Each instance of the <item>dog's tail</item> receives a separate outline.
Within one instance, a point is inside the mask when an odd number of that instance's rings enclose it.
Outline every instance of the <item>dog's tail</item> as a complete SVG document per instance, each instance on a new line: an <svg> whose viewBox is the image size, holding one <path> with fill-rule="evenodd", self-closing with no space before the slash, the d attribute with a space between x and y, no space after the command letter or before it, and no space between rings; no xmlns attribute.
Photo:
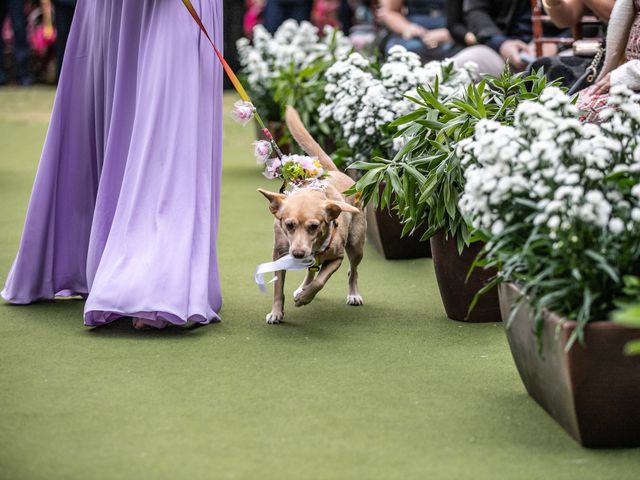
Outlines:
<svg viewBox="0 0 640 480"><path fill-rule="evenodd" d="M293 137L296 141L308 155L319 158L318 159L325 171L336 171L338 170L330 157L313 138L307 130L302 122L298 113L293 107L287 106L285 117L287 126Z"/></svg>

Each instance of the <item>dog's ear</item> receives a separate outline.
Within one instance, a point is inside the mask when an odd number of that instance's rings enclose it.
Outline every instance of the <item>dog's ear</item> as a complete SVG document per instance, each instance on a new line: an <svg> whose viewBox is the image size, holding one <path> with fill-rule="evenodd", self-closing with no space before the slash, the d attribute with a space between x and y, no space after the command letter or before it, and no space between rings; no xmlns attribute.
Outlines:
<svg viewBox="0 0 640 480"><path fill-rule="evenodd" d="M258 189L258 191L269 200L270 204L269 205L269 209L273 215L277 216L278 213L282 205L286 198L287 197L283 194L271 192L263 189Z"/></svg>
<svg viewBox="0 0 640 480"><path fill-rule="evenodd" d="M342 212L353 213L360 213L359 209L345 202L339 201L329 201L325 203L325 210L329 221L335 220Z"/></svg>

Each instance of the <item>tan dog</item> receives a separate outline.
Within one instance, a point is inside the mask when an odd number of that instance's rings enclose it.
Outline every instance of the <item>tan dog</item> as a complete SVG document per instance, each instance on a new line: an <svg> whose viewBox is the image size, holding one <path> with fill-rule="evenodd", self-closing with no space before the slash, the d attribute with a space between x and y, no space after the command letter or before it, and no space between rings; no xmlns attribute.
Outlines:
<svg viewBox="0 0 640 480"><path fill-rule="evenodd" d="M258 189L270 202L269 209L275 217L274 226L275 237L273 255L274 261L288 254L300 259L314 255L320 268L318 274L310 268L303 283L294 293L294 300L297 307L310 303L340 266L346 253L350 262L348 304L356 306L364 304L358 289L358 266L362 260L366 226L365 216L357 206L354 197L346 198L341 194L354 184L353 180L338 170L331 159L311 136L302 123L298 114L292 107L287 107L286 121L291 134L308 155L318 158L324 170L330 174L327 179L328 186L325 190L301 188L288 195ZM284 284L286 271L278 271L276 275L272 311L266 317L267 324L279 324L284 316Z"/></svg>

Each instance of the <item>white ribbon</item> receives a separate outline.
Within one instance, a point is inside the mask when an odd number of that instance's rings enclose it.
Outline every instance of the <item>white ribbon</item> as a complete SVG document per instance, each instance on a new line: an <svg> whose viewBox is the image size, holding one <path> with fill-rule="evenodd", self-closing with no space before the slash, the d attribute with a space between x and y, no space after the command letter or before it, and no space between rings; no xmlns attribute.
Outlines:
<svg viewBox="0 0 640 480"><path fill-rule="evenodd" d="M315 264L315 256L311 255L305 258L301 259L296 258L289 254L284 256L276 261L264 263L258 266L254 277L255 281L262 292L266 293L266 287L264 279L264 273L275 272L283 270L303 270L309 268ZM278 279L275 277L268 283L273 283Z"/></svg>
<svg viewBox="0 0 640 480"><path fill-rule="evenodd" d="M288 254L273 262L264 263L259 265L254 276L255 282L263 293L266 293L266 287L263 274L271 272L275 272L283 270L303 270L312 267L316 261L316 255L312 254L306 258L300 259L294 257ZM319 251L321 253L328 249L333 238L333 230L336 224L332 223L330 227L329 232L322 246ZM269 283L274 283L277 279L275 276Z"/></svg>

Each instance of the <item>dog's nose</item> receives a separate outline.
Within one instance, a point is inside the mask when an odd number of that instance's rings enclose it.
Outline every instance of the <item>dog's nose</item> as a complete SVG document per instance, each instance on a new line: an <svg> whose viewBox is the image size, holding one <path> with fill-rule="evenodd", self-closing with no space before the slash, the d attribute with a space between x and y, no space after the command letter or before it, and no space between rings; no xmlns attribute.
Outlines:
<svg viewBox="0 0 640 480"><path fill-rule="evenodd" d="M303 250L293 250L292 253L293 257L300 259L305 258L305 251Z"/></svg>

